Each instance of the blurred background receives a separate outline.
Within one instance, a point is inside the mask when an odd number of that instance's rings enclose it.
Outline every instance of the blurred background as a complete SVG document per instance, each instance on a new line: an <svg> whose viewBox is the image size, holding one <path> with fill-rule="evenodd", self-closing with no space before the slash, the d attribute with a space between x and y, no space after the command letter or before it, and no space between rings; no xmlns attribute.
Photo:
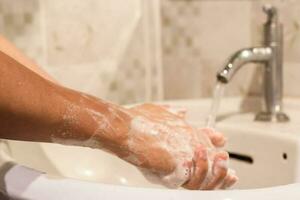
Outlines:
<svg viewBox="0 0 300 200"><path fill-rule="evenodd" d="M193 99L211 96L215 82L215 74L231 54L240 48L252 46L259 46L262 42L262 28L265 18L261 8L263 4L270 3L278 7L281 21L284 25L285 38L284 65L284 85L285 95L295 97L300 96L300 92L298 88L300 77L300 1L294 0L153 0L84 0L0 0L0 32L10 40L27 55L32 58L61 83L69 87L83 91L121 104L166 99ZM243 68L226 89L226 96L247 95L254 96L261 94L261 84L262 68L257 65L250 64Z"/></svg>

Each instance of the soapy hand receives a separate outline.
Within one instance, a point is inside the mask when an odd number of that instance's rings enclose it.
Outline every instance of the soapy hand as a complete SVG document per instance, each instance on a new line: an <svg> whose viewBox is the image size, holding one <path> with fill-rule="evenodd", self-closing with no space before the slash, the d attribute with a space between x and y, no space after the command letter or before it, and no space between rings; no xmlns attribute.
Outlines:
<svg viewBox="0 0 300 200"><path fill-rule="evenodd" d="M223 135L207 128L201 129L195 128L187 123L185 119L185 111L163 106L151 104L143 104L128 108L108 103L102 103L103 109L99 113L99 100L94 98L85 96L81 102L83 106L95 123L87 123L96 125L96 129L88 132L93 134L90 140L96 141L85 145L94 148L101 148L110 152L138 167L148 180L172 188L177 188L181 186L188 189L207 189L228 188L236 182L237 178L232 170L228 169L228 154L216 148L224 145L225 141ZM84 99L92 100L93 104L85 104Z"/></svg>
<svg viewBox="0 0 300 200"><path fill-rule="evenodd" d="M219 148L224 146L226 142L226 139L223 134L212 129L208 128L200 128L199 131L203 131L203 133L207 134L211 141L214 146ZM183 120L185 120L186 119L187 109L183 107L178 107L167 105L163 105L161 106L167 110L167 111L176 115L182 119Z"/></svg>
<svg viewBox="0 0 300 200"><path fill-rule="evenodd" d="M219 133L217 133L210 129L198 129L191 126L184 120L184 111L175 112L165 106L160 106L152 104L144 104L128 109L130 119L130 127L124 147L125 151L119 157L137 166L150 181L162 184L171 188L184 187L188 189L213 189L220 188L224 189L229 187L237 181L237 177L228 167L228 154L215 148L224 145L226 139Z"/></svg>

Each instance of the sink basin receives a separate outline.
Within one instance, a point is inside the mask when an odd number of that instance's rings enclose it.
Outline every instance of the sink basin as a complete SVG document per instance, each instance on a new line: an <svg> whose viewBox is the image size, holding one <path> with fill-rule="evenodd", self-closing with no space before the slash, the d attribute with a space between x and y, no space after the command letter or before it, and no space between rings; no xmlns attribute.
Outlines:
<svg viewBox="0 0 300 200"><path fill-rule="evenodd" d="M239 189L246 189L259 188L290 184L298 182L300 173L299 158L300 128L300 101L296 99L287 99L285 102L285 111L292 118L290 122L281 124L257 122L253 121L255 112L251 112L257 110L258 99L226 98L222 100L218 117L217 129L223 132L229 140L225 148L230 154L231 158L230 162L231 168L235 169L241 181L233 187ZM48 177L62 178L65 177L82 180L121 185L140 187L150 187L161 188L162 186L149 183L135 167L118 158L100 150L92 149L83 147L67 146L55 144L37 143L3 140L3 145L6 145L7 153L18 163L46 173ZM205 99L201 100L191 100L163 102L174 106L187 107L187 118L193 125L201 127L205 125L204 123L211 103L210 99Z"/></svg>

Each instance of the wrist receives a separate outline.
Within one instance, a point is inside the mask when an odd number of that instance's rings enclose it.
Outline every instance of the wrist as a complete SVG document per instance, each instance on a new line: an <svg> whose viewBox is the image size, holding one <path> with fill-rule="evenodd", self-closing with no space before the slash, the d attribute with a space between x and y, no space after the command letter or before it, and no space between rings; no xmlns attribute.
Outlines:
<svg viewBox="0 0 300 200"><path fill-rule="evenodd" d="M106 150L111 151L116 153L125 145L127 138L130 123L131 119L129 114L127 110L121 106L87 95L81 93L80 96L76 102L77 110L77 114L78 124L83 133L83 138L92 142L88 142L84 145L94 148L102 148Z"/></svg>

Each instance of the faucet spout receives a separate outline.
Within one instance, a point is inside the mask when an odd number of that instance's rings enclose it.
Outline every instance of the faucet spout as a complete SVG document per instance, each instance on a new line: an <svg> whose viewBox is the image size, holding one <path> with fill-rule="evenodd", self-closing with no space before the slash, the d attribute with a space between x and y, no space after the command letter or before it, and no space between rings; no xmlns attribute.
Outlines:
<svg viewBox="0 0 300 200"><path fill-rule="evenodd" d="M247 63L254 62L267 62L271 59L272 55L272 48L268 47L255 47L251 48L245 48L238 51L231 56L226 64L224 68L222 68L217 74L217 80L223 83L227 83L232 79L235 74L241 67Z"/></svg>

